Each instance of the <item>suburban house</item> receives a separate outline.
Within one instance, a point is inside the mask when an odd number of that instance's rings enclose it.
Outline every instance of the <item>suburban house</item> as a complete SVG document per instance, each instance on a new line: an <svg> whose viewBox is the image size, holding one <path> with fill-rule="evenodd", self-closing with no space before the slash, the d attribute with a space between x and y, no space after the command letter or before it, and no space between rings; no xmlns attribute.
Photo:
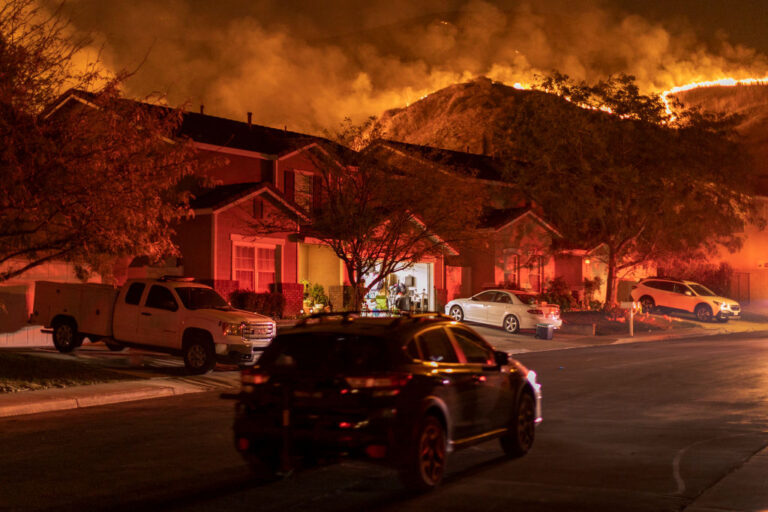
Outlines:
<svg viewBox="0 0 768 512"><path fill-rule="evenodd" d="M604 266L586 250L576 248L552 252L553 241L562 239L562 235L546 218L544 213L504 178L504 172L514 172L515 166L523 166L523 162L503 162L494 157L428 147L388 140L375 141L369 150L390 154L390 160L395 165L403 165L405 159L417 165L430 166L456 178L481 184L489 201L475 227L476 238L458 247L459 254L447 258L446 269L447 300L474 294L486 288L500 285L537 292L545 291L547 283L556 277L562 277L576 295L583 293L583 281L605 273Z"/></svg>

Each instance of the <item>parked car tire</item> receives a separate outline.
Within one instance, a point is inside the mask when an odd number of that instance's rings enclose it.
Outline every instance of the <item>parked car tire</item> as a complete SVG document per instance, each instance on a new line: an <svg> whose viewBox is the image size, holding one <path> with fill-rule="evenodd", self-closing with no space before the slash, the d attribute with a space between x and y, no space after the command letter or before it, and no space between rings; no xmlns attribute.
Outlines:
<svg viewBox="0 0 768 512"><path fill-rule="evenodd" d="M454 320L459 322L462 321L464 317L462 308L458 306L453 306L450 310L450 315Z"/></svg>
<svg viewBox="0 0 768 512"><path fill-rule="evenodd" d="M655 302L653 298L649 296L643 296L640 300L641 307L643 313L653 313L655 309Z"/></svg>
<svg viewBox="0 0 768 512"><path fill-rule="evenodd" d="M523 392L513 418L506 434L500 438L500 443L503 450L506 455L511 458L518 458L524 456L532 448L535 437L535 421L536 415L535 402L533 396L528 392Z"/></svg>
<svg viewBox="0 0 768 512"><path fill-rule="evenodd" d="M520 329L520 323L518 318L514 315L509 315L505 316L503 323L503 327L506 332L513 334L518 333Z"/></svg>
<svg viewBox="0 0 768 512"><path fill-rule="evenodd" d="M708 322L712 320L713 316L712 309L706 304L700 304L695 308L694 312L698 320L702 322Z"/></svg>
<svg viewBox="0 0 768 512"><path fill-rule="evenodd" d="M62 353L68 353L81 345L84 338L83 335L78 332L75 322L73 320L65 319L56 322L53 326L53 343L57 350Z"/></svg>
<svg viewBox="0 0 768 512"><path fill-rule="evenodd" d="M126 347L123 345L119 343L117 343L113 341L105 341L106 346L110 351L117 352L123 351Z"/></svg>
<svg viewBox="0 0 768 512"><path fill-rule="evenodd" d="M415 437L412 441L405 456L405 462L400 471L400 477L405 486L411 491L422 492L431 490L440 484L445 474L447 454L447 445L445 428L440 420L432 415L426 415L421 422Z"/></svg>
<svg viewBox="0 0 768 512"><path fill-rule="evenodd" d="M194 334L188 339L184 345L183 354L185 366L188 371L193 374L204 374L209 372L215 367L216 361L215 353L212 341L201 334Z"/></svg>

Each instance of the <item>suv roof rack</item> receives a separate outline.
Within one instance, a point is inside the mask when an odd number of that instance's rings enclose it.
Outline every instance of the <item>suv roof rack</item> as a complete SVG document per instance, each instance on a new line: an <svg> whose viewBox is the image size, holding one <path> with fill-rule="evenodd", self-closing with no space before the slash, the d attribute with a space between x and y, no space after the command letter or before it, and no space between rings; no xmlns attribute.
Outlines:
<svg viewBox="0 0 768 512"><path fill-rule="evenodd" d="M341 318L342 323L350 323L363 314L359 311L344 311L342 312L329 312L315 313L303 318L302 320L295 325L295 327L302 327L310 324L321 323L329 319L336 318ZM312 320L316 320L316 322L309 322Z"/></svg>
<svg viewBox="0 0 768 512"><path fill-rule="evenodd" d="M405 320L422 321L430 319L444 319L453 320L453 318L440 312L432 312L416 313L388 310L377 310L373 311L352 311L315 313L308 316L299 321L294 327L302 327L336 319L340 319L342 323L350 323L359 318L384 318L388 316L394 317L393 321L391 325L398 325Z"/></svg>

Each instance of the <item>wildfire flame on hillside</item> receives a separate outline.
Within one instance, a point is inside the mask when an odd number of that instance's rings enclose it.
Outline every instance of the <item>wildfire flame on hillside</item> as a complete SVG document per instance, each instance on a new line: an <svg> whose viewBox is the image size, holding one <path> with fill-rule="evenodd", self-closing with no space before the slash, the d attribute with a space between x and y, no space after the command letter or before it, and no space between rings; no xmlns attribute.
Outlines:
<svg viewBox="0 0 768 512"><path fill-rule="evenodd" d="M673 111L671 109L668 97L677 93L705 87L728 87L740 85L764 85L768 84L768 77L762 78L747 78L743 79L725 78L716 80L696 82L691 83L681 86L674 87L661 93L661 97L668 114L674 117Z"/></svg>

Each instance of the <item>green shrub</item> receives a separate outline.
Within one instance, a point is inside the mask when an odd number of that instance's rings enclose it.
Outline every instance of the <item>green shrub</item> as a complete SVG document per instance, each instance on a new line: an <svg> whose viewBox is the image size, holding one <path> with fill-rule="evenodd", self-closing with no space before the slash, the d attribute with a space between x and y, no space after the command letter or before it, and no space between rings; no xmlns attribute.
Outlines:
<svg viewBox="0 0 768 512"><path fill-rule="evenodd" d="M313 304L321 304L324 306L328 305L329 299L322 285L318 284L313 284L306 280L302 280L301 282L304 286L303 300L309 301Z"/></svg>
<svg viewBox="0 0 768 512"><path fill-rule="evenodd" d="M539 295L539 299L548 303L560 305L561 311L568 311L577 306L577 301L572 292L569 286L563 277L559 276L550 281L545 292Z"/></svg>
<svg viewBox="0 0 768 512"><path fill-rule="evenodd" d="M261 314L276 318L282 318L284 311L286 301L284 295L278 292L274 293L261 293L245 290L238 290L230 294L230 303L236 308Z"/></svg>

